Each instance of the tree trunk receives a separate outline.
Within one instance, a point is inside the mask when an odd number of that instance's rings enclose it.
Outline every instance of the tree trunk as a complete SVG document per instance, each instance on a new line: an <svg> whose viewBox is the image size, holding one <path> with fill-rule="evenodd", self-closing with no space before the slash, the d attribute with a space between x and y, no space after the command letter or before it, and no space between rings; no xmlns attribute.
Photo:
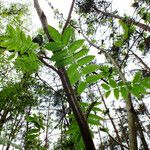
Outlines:
<svg viewBox="0 0 150 150"><path fill-rule="evenodd" d="M109 114L107 114L111 122L113 127L116 134L117 139L119 143L121 143L121 139L119 135L119 133L115 124L109 112L107 113ZM102 99L102 101L106 110L108 110L108 108L105 102L104 98L98 85L97 86L97 87ZM121 150L124 150L123 146L121 145L120 144Z"/></svg>
<svg viewBox="0 0 150 150"><path fill-rule="evenodd" d="M137 129L139 132L139 133L141 140L144 150L149 150L147 143L145 139L145 138L142 127L140 123L137 115L135 111L135 119L137 127Z"/></svg>
<svg viewBox="0 0 150 150"><path fill-rule="evenodd" d="M95 148L90 132L87 122L82 112L77 99L75 94L74 90L73 90L67 75L65 68L58 68L58 70L60 73L59 75L62 82L63 87L65 91L69 104L72 109L76 119L77 123L78 123L81 134L86 148L86 150L95 150ZM34 6L37 12L42 24L44 31L47 36L49 40L50 42L51 40L51 38L48 31L48 26L47 19L43 11L42 11L38 2L38 0L34 0Z"/></svg>
<svg viewBox="0 0 150 150"><path fill-rule="evenodd" d="M129 138L129 149L132 150L138 150L137 145L137 131L135 123L135 118L133 105L131 100L131 96L130 93L127 100L126 101L127 116L128 118L128 124L129 132L128 130Z"/></svg>
<svg viewBox="0 0 150 150"><path fill-rule="evenodd" d="M128 99L124 101L126 101L126 107L128 119L129 136L129 144L130 150L138 150L137 144L137 140L136 136L137 138L136 130L135 119L134 110L131 98L131 94L129 94L128 97ZM94 44L89 39L84 36L87 41L88 43L89 41L89 44L96 48L103 53L104 53L105 56L108 57L108 58L111 62L112 64L116 69L120 77L124 84L126 83L126 79L118 64L112 57L109 53L109 52L106 51L102 49L98 46Z"/></svg>

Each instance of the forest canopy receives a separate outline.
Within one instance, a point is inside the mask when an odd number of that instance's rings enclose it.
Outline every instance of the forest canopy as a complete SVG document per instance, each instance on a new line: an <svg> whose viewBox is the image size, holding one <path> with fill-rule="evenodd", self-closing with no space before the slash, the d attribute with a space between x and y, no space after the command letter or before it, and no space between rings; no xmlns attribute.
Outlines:
<svg viewBox="0 0 150 150"><path fill-rule="evenodd" d="M62 12L49 0L43 1L50 12L49 16L44 8L41 0L34 0L29 2L19 1L4 1L0 2L0 149L7 150L15 149L26 150L127 150L146 150L150 149L150 92L150 0L137 0L131 1L130 5L134 11L132 14L128 13L123 14L119 12L118 8L113 8L115 2L107 0L72 0L66 12ZM64 6L68 3L64 1ZM67 12L67 16L63 14ZM38 17L38 21L34 18Z"/></svg>

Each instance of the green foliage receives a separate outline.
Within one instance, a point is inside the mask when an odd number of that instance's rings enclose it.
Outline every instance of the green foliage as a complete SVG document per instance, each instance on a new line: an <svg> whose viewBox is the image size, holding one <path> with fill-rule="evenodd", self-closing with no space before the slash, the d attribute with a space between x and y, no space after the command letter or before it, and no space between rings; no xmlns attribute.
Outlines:
<svg viewBox="0 0 150 150"><path fill-rule="evenodd" d="M74 32L74 31L71 27L70 25L68 28L67 27L63 34L63 38L62 39L64 44L67 45L68 44L70 39L72 36Z"/></svg>
<svg viewBox="0 0 150 150"><path fill-rule="evenodd" d="M3 88L0 92L1 103L0 104L0 110L6 109L3 107L6 105L8 105L10 110L13 109L19 108L16 110L20 113L24 113L26 108L29 106L35 106L36 104L36 102L33 96L33 95L32 91L29 90L28 83L24 82L25 83L19 82L21 83L16 83L6 84L8 85L3 87Z"/></svg>
<svg viewBox="0 0 150 150"><path fill-rule="evenodd" d="M82 58L77 61L78 65L78 66L82 66L92 61L95 57L96 56L91 55L93 56L88 55L90 56L86 56Z"/></svg>
<svg viewBox="0 0 150 150"><path fill-rule="evenodd" d="M109 79L109 85L113 88L115 88L117 85L116 81L112 79Z"/></svg>
<svg viewBox="0 0 150 150"><path fill-rule="evenodd" d="M94 102L90 104L89 104L85 102L80 102L81 107L83 112L85 112L85 116L87 119L87 121L91 127L96 126L101 126L100 120L101 121L103 121L103 117L102 119L98 114L97 116L96 112L101 112L103 111L99 108L97 107L102 103L98 102ZM72 142L73 142L75 149L79 149L84 150L85 148L80 132L77 122L76 123L75 118L73 114L70 114L68 117L72 120L71 123L71 124L68 129L65 133L70 137ZM91 132L91 136L94 137L92 130L90 130Z"/></svg>
<svg viewBox="0 0 150 150"><path fill-rule="evenodd" d="M114 96L118 101L119 97L119 89L117 88L115 89L114 90Z"/></svg>
<svg viewBox="0 0 150 150"><path fill-rule="evenodd" d="M31 53L30 55L30 52L28 56L26 55L25 55L21 57L17 57L15 63L14 63L17 69L21 70L23 73L28 73L26 72L32 73L37 71L39 67L40 63L36 54L35 53Z"/></svg>
<svg viewBox="0 0 150 150"><path fill-rule="evenodd" d="M142 78L142 76L141 72L137 72L135 75L131 84L130 91L132 94L138 98L142 97L141 96L141 95L146 94L147 94L147 91L150 87L150 78L148 77Z"/></svg>
<svg viewBox="0 0 150 150"><path fill-rule="evenodd" d="M110 90L110 89L109 85L105 84L101 84L102 87L106 90Z"/></svg>
<svg viewBox="0 0 150 150"><path fill-rule="evenodd" d="M47 44L46 43L45 48L53 52L59 51L60 49L64 48L65 45L62 43L55 42L51 42Z"/></svg>
<svg viewBox="0 0 150 150"><path fill-rule="evenodd" d="M26 147L29 149L34 149L36 150L40 148L41 149L45 148L41 145L41 141L39 140L40 132L41 128L43 131L44 129L43 117L41 115L37 116L36 114L33 114L33 116L27 116L26 118L27 122L31 124L33 126L31 127L30 128L27 132L26 135L25 139L26 137Z"/></svg>
<svg viewBox="0 0 150 150"><path fill-rule="evenodd" d="M10 60L14 58L17 54L17 58L15 59L15 63L14 63L17 69L18 69L25 73L25 72L29 72L32 73L38 70L39 66L40 63L36 54L35 51L38 47L38 45L32 42L32 40L30 36L26 36L24 32L18 27L14 28L10 25L8 25L6 29L6 31L5 35L0 36L0 46L6 48L7 51L14 53L10 55L8 59Z"/></svg>
<svg viewBox="0 0 150 150"><path fill-rule="evenodd" d="M85 66L82 70L81 69L82 73L86 75L87 74L89 74L99 69L99 65L93 64L92 64Z"/></svg>
<svg viewBox="0 0 150 150"><path fill-rule="evenodd" d="M71 54L75 52L77 50L83 45L84 41L85 40L78 40L74 42L70 45L69 44L68 51L70 54Z"/></svg>
<svg viewBox="0 0 150 150"><path fill-rule="evenodd" d="M116 40L114 45L118 47L122 47L126 41L128 41L131 36L135 31L135 27L131 24L128 24L123 21L124 20L119 20L119 24L120 24L123 30L123 34L118 37L120 38ZM125 16L125 20L128 20L128 18L129 17Z"/></svg>
<svg viewBox="0 0 150 150"><path fill-rule="evenodd" d="M150 14L149 10L145 7L141 7L138 12L138 13L142 19L143 19L145 23L150 23L149 19L150 21Z"/></svg>
<svg viewBox="0 0 150 150"><path fill-rule="evenodd" d="M57 43L60 43L62 40L62 35L53 27L49 25L48 28L49 33L51 38Z"/></svg>
<svg viewBox="0 0 150 150"><path fill-rule="evenodd" d="M134 33L135 29L135 28L132 24L128 24L124 22L121 20L119 20L119 22L122 27L124 32L123 37L124 40L127 40L131 35L132 34ZM127 17L124 19L129 19Z"/></svg>
<svg viewBox="0 0 150 150"><path fill-rule="evenodd" d="M78 92L77 90L78 94L80 94L84 91L87 86L87 83L85 82L80 82L79 86L78 87Z"/></svg>
<svg viewBox="0 0 150 150"><path fill-rule="evenodd" d="M80 94L85 90L88 85L93 83L99 80L102 77L99 75L92 75L92 73L96 71L100 68L99 65L93 64L91 64L92 60L96 57L92 55L87 55L88 51L88 49L85 49L83 45L84 41L85 40L80 39L72 42L70 42L71 37L72 37L74 32L72 28L70 26L68 27L67 27L62 35L55 29L51 27L49 31L53 38L54 42L47 43L45 46L47 49L52 51L53 52L53 56L50 59L53 61L55 61L55 65L58 67L66 67L67 69L67 73L70 81L72 85L77 84L75 83L79 82L79 85L77 89L78 93L79 94ZM91 78L94 77L93 79Z"/></svg>
<svg viewBox="0 0 150 150"><path fill-rule="evenodd" d="M128 94L130 93L134 95L135 97L140 98L143 94L147 94L147 91L150 87L150 79L149 77L143 78L141 72L137 72L134 77L132 82L127 82L124 84L121 82L116 83L116 81L112 79L109 79L109 83L107 84L101 84L102 88L107 92L105 92L105 96L107 99L112 91L113 91L114 95L114 97L118 100L121 95L124 100L128 99Z"/></svg>
<svg viewBox="0 0 150 150"><path fill-rule="evenodd" d="M96 82L103 77L102 76L101 74L93 74L95 75L90 75L86 77L86 82L90 84L92 84Z"/></svg>
<svg viewBox="0 0 150 150"><path fill-rule="evenodd" d="M134 77L132 83L133 81L133 84L137 83L141 80L142 76L141 72L137 72Z"/></svg>
<svg viewBox="0 0 150 150"><path fill-rule="evenodd" d="M11 140L7 139L8 138L3 136L2 138L0 135L0 145L3 145L10 144L13 148L21 150L22 149L20 145L14 144Z"/></svg>
<svg viewBox="0 0 150 150"><path fill-rule="evenodd" d="M26 51L30 51L35 50L38 46L37 44L33 43L31 38L30 36L26 36L24 32L18 27L17 26L15 30L11 25L8 25L6 29L6 34L4 36L0 36L0 46L5 47L10 51L11 50L15 50L15 52L20 52L22 54L26 52Z"/></svg>
<svg viewBox="0 0 150 150"><path fill-rule="evenodd" d="M124 86L120 88L121 95L126 101L128 99L128 95L129 93L126 87Z"/></svg>

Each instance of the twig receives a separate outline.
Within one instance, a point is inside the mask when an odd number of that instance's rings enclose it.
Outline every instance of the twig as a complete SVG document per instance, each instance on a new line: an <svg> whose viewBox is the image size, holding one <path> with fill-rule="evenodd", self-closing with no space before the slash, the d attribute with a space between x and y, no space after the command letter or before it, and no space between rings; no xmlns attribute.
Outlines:
<svg viewBox="0 0 150 150"><path fill-rule="evenodd" d="M41 62L43 62L43 64L44 64L48 67L52 69L54 71L59 75L60 75L60 72L53 66L49 64L40 57L38 57Z"/></svg>
<svg viewBox="0 0 150 150"><path fill-rule="evenodd" d="M69 12L67 19L63 28L62 32L62 34L68 25L71 18L71 16L75 2L75 0L72 0L72 2Z"/></svg>

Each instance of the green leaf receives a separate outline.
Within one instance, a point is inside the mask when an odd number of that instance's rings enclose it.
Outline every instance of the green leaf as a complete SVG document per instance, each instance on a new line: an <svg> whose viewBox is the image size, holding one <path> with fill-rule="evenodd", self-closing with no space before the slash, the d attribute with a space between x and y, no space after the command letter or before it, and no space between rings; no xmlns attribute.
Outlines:
<svg viewBox="0 0 150 150"><path fill-rule="evenodd" d="M50 42L51 43L47 43L45 46L45 48L53 52L60 50L62 50L64 48L64 44L62 43Z"/></svg>
<svg viewBox="0 0 150 150"><path fill-rule="evenodd" d="M115 89L114 90L114 96L118 101L119 97L119 89L117 88Z"/></svg>
<svg viewBox="0 0 150 150"><path fill-rule="evenodd" d="M139 84L137 87L139 92L142 94L147 94L146 90L145 89L142 85Z"/></svg>
<svg viewBox="0 0 150 150"><path fill-rule="evenodd" d="M71 26L70 26L66 28L63 34L63 41L64 45L68 45L70 39L74 32L74 31Z"/></svg>
<svg viewBox="0 0 150 150"><path fill-rule="evenodd" d="M133 95L139 98L140 97L140 93L138 91L136 87L132 87L130 91Z"/></svg>
<svg viewBox="0 0 150 150"><path fill-rule="evenodd" d="M87 83L85 82L80 82L80 83L77 89L77 93L80 95L86 88L87 87Z"/></svg>
<svg viewBox="0 0 150 150"><path fill-rule="evenodd" d="M107 90L111 90L110 89L109 85L103 83L103 84L100 85L104 88L103 89Z"/></svg>
<svg viewBox="0 0 150 150"><path fill-rule="evenodd" d="M9 60L13 59L16 55L16 53L14 53L8 57L8 61Z"/></svg>
<svg viewBox="0 0 150 150"><path fill-rule="evenodd" d="M6 33L7 31L8 35L13 36L17 33L16 32L14 28L10 25L7 25Z"/></svg>
<svg viewBox="0 0 150 150"><path fill-rule="evenodd" d="M119 83L118 81L118 86L123 86L124 84L121 80Z"/></svg>
<svg viewBox="0 0 150 150"><path fill-rule="evenodd" d="M34 134L39 132L41 130L37 129L30 129L28 132L28 134Z"/></svg>
<svg viewBox="0 0 150 150"><path fill-rule="evenodd" d="M105 94L105 98L108 98L111 92L112 91L107 91Z"/></svg>
<svg viewBox="0 0 150 150"><path fill-rule="evenodd" d="M82 46L84 42L84 40L78 40L74 42L68 47L68 51L71 53L73 53L74 52Z"/></svg>
<svg viewBox="0 0 150 150"><path fill-rule="evenodd" d="M97 115L93 114L89 114L88 118L91 119L99 121L100 120L105 120L103 118Z"/></svg>
<svg viewBox="0 0 150 150"><path fill-rule="evenodd" d="M94 64L90 64L92 65L89 65L83 68L82 71L83 74L88 74L93 72L99 69L99 65Z"/></svg>
<svg viewBox="0 0 150 150"><path fill-rule="evenodd" d="M96 74L92 75L86 77L86 82L89 84L97 82L98 80L102 78L103 77L99 74Z"/></svg>
<svg viewBox="0 0 150 150"><path fill-rule="evenodd" d="M74 54L74 59L76 60L80 58L81 57L82 57L88 53L90 51L87 49L83 49L78 52Z"/></svg>
<svg viewBox="0 0 150 150"><path fill-rule="evenodd" d="M40 135L38 134L29 134L28 136L27 134L27 139L30 140L32 140L38 137Z"/></svg>
<svg viewBox="0 0 150 150"><path fill-rule="evenodd" d="M118 47L122 47L123 43L123 39L116 41L114 45Z"/></svg>
<svg viewBox="0 0 150 150"><path fill-rule="evenodd" d="M88 103L84 102L80 102L80 105L84 107L88 107L90 105Z"/></svg>
<svg viewBox="0 0 150 150"><path fill-rule="evenodd" d="M96 56L90 55L88 56L86 56L77 61L78 65L81 66L82 66L92 61L95 57Z"/></svg>
<svg viewBox="0 0 150 150"><path fill-rule="evenodd" d="M141 76L142 76L141 72L137 72L134 77L133 81L132 81L134 84L140 81L141 80Z"/></svg>
<svg viewBox="0 0 150 150"><path fill-rule="evenodd" d="M121 96L126 100L128 99L128 94L129 94L127 89L125 88L127 87L121 87L120 92L121 92Z"/></svg>
<svg viewBox="0 0 150 150"><path fill-rule="evenodd" d="M109 79L109 85L114 88L117 86L116 81L112 80L114 79Z"/></svg>
<svg viewBox="0 0 150 150"><path fill-rule="evenodd" d="M150 88L150 78L144 78L141 82L142 86L146 88Z"/></svg>
<svg viewBox="0 0 150 150"><path fill-rule="evenodd" d="M74 134L74 137L73 138L75 143L79 143L80 139L81 139L81 135L79 131L78 133Z"/></svg>
<svg viewBox="0 0 150 150"><path fill-rule="evenodd" d="M67 72L69 77L73 76L76 71L78 67L76 64L71 64L69 68L68 67Z"/></svg>
<svg viewBox="0 0 150 150"><path fill-rule="evenodd" d="M76 70L74 74L74 75L69 78L72 85L76 83L76 82L80 80L81 76L79 72Z"/></svg>
<svg viewBox="0 0 150 150"><path fill-rule="evenodd" d="M58 67L62 67L66 66L70 64L72 64L72 57L68 57L64 59L55 63L56 66Z"/></svg>
<svg viewBox="0 0 150 150"><path fill-rule="evenodd" d="M99 127L100 124L98 120L94 120L90 118L88 118L88 123L92 125L98 125Z"/></svg>
<svg viewBox="0 0 150 150"><path fill-rule="evenodd" d="M67 135L72 134L73 134L78 131L78 128L69 128L66 132L65 130L65 134L69 134Z"/></svg>
<svg viewBox="0 0 150 150"><path fill-rule="evenodd" d="M142 85L138 84L134 84L131 88L130 91L132 94L139 98L141 94L147 94L146 90L145 89Z"/></svg>
<svg viewBox="0 0 150 150"><path fill-rule="evenodd" d="M93 107L92 110L93 111L98 112L98 111L102 112L102 109L101 109L97 107Z"/></svg>
<svg viewBox="0 0 150 150"><path fill-rule="evenodd" d="M59 51L56 51L50 59L50 60L54 61L58 62L56 61L61 61L62 60L66 57L67 57L68 52L66 51L68 50L63 50Z"/></svg>
<svg viewBox="0 0 150 150"><path fill-rule="evenodd" d="M53 27L49 25L48 26L48 31L50 35L51 38L57 43L61 43L62 41L62 35L57 31L59 30L57 30Z"/></svg>
<svg viewBox="0 0 150 150"><path fill-rule="evenodd" d="M94 106L92 102L93 107L97 106L103 103L101 102L94 102Z"/></svg>

